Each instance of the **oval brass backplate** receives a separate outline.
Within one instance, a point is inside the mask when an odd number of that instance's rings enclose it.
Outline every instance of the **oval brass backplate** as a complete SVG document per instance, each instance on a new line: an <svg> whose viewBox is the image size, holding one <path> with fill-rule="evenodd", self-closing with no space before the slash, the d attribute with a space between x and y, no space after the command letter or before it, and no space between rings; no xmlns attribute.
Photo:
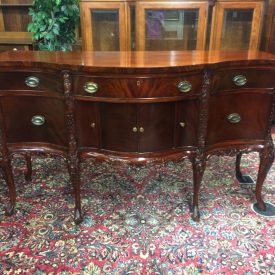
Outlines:
<svg viewBox="0 0 275 275"><path fill-rule="evenodd" d="M241 115L237 113L232 113L227 116L227 120L231 123L235 124L240 122L241 120Z"/></svg>
<svg viewBox="0 0 275 275"><path fill-rule="evenodd" d="M40 126L44 124L45 122L45 117L41 115L36 115L34 116L33 116L31 120L32 124L37 125L35 126Z"/></svg>
<svg viewBox="0 0 275 275"><path fill-rule="evenodd" d="M233 78L233 82L234 82L236 86L244 86L247 82L247 78L243 75L237 75Z"/></svg>
<svg viewBox="0 0 275 275"><path fill-rule="evenodd" d="M85 92L92 94L93 93L97 92L98 88L98 84L93 82L88 82L84 85L83 89L84 87Z"/></svg>
<svg viewBox="0 0 275 275"><path fill-rule="evenodd" d="M187 93L185 92L189 92L192 88L192 85L189 81L185 80L180 82L179 82L177 86L179 91L182 92Z"/></svg>

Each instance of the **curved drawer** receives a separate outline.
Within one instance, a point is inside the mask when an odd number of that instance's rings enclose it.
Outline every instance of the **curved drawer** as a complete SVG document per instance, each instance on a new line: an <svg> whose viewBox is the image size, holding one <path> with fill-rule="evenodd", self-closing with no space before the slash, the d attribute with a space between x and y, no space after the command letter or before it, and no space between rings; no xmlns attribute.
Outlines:
<svg viewBox="0 0 275 275"><path fill-rule="evenodd" d="M8 143L20 143L25 142L29 143L36 142L48 143L63 146L67 146L68 142L68 134L66 128L64 113L65 113L64 101L58 99L52 98L29 96L21 96L13 97L5 96L0 99L2 106L4 120L5 124Z"/></svg>
<svg viewBox="0 0 275 275"><path fill-rule="evenodd" d="M218 71L214 74L213 79L211 92L213 93L242 88L270 88L274 87L275 83L275 71L269 70L253 69L249 69L243 68L245 69L234 69Z"/></svg>
<svg viewBox="0 0 275 275"><path fill-rule="evenodd" d="M272 93L269 89L262 93L246 93L230 94L230 93L213 96L210 100L207 133L207 137L206 141L207 145L213 145L213 144L227 141L246 140L263 140L267 130L272 100Z"/></svg>
<svg viewBox="0 0 275 275"><path fill-rule="evenodd" d="M183 97L194 96L200 93L202 82L202 76L198 74L194 75L171 77L151 77L147 78L143 77L132 77L128 78L122 77L111 78L107 76L100 77L78 76L74 76L73 83L73 90L75 94L85 96L120 98L143 98L166 97Z"/></svg>
<svg viewBox="0 0 275 275"><path fill-rule="evenodd" d="M16 71L14 72L10 71L8 72L0 72L0 90L24 91L28 90L35 91L54 92L63 93L63 81L62 76L56 73L28 72L22 72Z"/></svg>

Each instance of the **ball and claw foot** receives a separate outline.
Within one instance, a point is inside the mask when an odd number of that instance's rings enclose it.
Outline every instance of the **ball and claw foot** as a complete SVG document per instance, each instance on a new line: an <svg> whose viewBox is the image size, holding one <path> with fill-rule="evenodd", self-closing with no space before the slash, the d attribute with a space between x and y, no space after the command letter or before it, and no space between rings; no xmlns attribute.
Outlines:
<svg viewBox="0 0 275 275"><path fill-rule="evenodd" d="M75 224L79 225L83 220L83 218L79 209L75 209L74 216L74 220Z"/></svg>
<svg viewBox="0 0 275 275"><path fill-rule="evenodd" d="M15 212L15 205L11 204L9 204L9 205L5 210L5 215L8 216L12 216Z"/></svg>
<svg viewBox="0 0 275 275"><path fill-rule="evenodd" d="M193 221L198 222L200 221L200 215L199 210L197 206L196 205L193 209L192 216L191 217Z"/></svg>

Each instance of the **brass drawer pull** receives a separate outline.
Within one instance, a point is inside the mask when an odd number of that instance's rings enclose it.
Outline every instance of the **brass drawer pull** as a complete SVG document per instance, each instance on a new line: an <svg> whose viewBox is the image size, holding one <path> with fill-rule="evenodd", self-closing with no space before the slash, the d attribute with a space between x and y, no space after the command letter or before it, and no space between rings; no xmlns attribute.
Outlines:
<svg viewBox="0 0 275 275"><path fill-rule="evenodd" d="M38 86L40 82L39 78L34 76L29 76L31 77L27 77L25 80L25 84L29 87L34 88Z"/></svg>
<svg viewBox="0 0 275 275"><path fill-rule="evenodd" d="M241 117L240 114L236 113L231 113L233 114L229 114L227 117L227 120L231 123L235 124L240 122L241 121Z"/></svg>
<svg viewBox="0 0 275 275"><path fill-rule="evenodd" d="M145 131L143 127L140 127L139 130L142 134L144 131Z"/></svg>
<svg viewBox="0 0 275 275"><path fill-rule="evenodd" d="M32 124L36 125L37 126L42 126L45 122L45 117L41 115L37 115L33 116L31 120Z"/></svg>
<svg viewBox="0 0 275 275"><path fill-rule="evenodd" d="M98 88L98 84L93 82L88 82L84 85L83 89L84 87L85 92L92 94L97 92Z"/></svg>
<svg viewBox="0 0 275 275"><path fill-rule="evenodd" d="M233 83L234 81L235 85L241 87L239 86L244 86L247 82L247 78L243 75L236 75L233 79Z"/></svg>
<svg viewBox="0 0 275 275"><path fill-rule="evenodd" d="M95 128L96 124L94 122L90 124L91 128Z"/></svg>
<svg viewBox="0 0 275 275"><path fill-rule="evenodd" d="M137 127L133 127L132 130L135 134L138 130L138 128Z"/></svg>
<svg viewBox="0 0 275 275"><path fill-rule="evenodd" d="M179 82L177 86L177 87L180 92L185 92L183 93L189 92L192 88L192 84L188 81L184 80L184 81Z"/></svg>
<svg viewBox="0 0 275 275"><path fill-rule="evenodd" d="M186 124L184 123L186 122L181 122L179 123L182 128L184 128Z"/></svg>

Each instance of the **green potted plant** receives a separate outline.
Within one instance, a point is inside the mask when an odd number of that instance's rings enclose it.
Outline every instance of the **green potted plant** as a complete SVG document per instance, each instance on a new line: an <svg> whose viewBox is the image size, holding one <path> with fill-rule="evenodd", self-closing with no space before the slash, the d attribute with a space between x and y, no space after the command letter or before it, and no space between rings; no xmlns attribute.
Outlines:
<svg viewBox="0 0 275 275"><path fill-rule="evenodd" d="M59 51L68 51L72 50L72 46L75 42L75 31L76 27L79 23L79 9L78 0L33 0L33 6L29 9L29 14L32 18L31 22L28 26L28 31L33 33L33 40L38 50Z"/></svg>

